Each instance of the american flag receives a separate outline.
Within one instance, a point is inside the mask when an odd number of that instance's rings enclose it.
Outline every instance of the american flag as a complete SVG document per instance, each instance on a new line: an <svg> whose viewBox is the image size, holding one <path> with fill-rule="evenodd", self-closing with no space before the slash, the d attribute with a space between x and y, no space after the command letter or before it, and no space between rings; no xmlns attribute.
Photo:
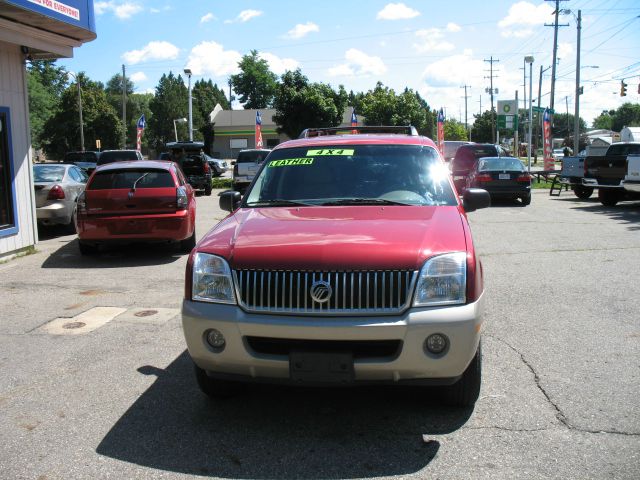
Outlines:
<svg viewBox="0 0 640 480"><path fill-rule="evenodd" d="M355 112L355 108L352 109L351 122L351 126L353 127L357 127L357 117ZM357 130L352 130L352 133L355 134L357 133Z"/></svg>
<svg viewBox="0 0 640 480"><path fill-rule="evenodd" d="M140 151L141 149L141 141L144 130L146 127L146 121L145 116L143 113L137 122L137 150Z"/></svg>
<svg viewBox="0 0 640 480"><path fill-rule="evenodd" d="M262 122L260 113L258 110L256 113L255 136L255 148L258 149L262 149L263 147L263 143L261 131L261 126Z"/></svg>
<svg viewBox="0 0 640 480"><path fill-rule="evenodd" d="M437 144L439 149L442 156L444 156L444 123L445 119L443 109L441 108L438 113L437 120Z"/></svg>

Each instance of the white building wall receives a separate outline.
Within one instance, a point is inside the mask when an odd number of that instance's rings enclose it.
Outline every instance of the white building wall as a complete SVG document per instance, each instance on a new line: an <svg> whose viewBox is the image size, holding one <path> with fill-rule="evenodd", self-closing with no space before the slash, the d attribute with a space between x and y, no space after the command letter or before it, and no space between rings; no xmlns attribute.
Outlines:
<svg viewBox="0 0 640 480"><path fill-rule="evenodd" d="M35 214L30 151L30 129L28 115L25 69L23 58L18 45L0 42L0 106L10 108L12 158L14 175L13 186L15 192L17 233L5 236L0 229L0 258L25 248L37 244L37 229L35 225Z"/></svg>

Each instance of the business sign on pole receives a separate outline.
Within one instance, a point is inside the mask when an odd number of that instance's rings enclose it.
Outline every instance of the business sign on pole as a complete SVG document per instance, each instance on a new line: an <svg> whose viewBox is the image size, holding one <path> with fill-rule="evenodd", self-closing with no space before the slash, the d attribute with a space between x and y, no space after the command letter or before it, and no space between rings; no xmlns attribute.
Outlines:
<svg viewBox="0 0 640 480"><path fill-rule="evenodd" d="M497 110L498 115L508 115L510 116L517 115L518 105L517 107L517 102L514 98L514 100L498 100L497 102L498 108L498 112Z"/></svg>
<svg viewBox="0 0 640 480"><path fill-rule="evenodd" d="M94 2L91 0L6 0L0 3L6 3L20 8L20 9L35 13L56 21L67 23L91 32L95 33L94 10Z"/></svg>

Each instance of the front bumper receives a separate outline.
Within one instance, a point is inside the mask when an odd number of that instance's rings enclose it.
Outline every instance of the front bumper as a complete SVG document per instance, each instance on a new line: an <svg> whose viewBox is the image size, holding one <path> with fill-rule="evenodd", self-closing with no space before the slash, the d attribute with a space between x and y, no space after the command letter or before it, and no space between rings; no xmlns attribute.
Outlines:
<svg viewBox="0 0 640 480"><path fill-rule="evenodd" d="M480 339L483 298L467 305L431 308L413 308L395 316L349 317L327 317L317 316L248 314L236 305L213 304L183 300L182 319L184 333L189 352L196 365L214 376L259 381L288 382L290 378L289 354L270 354L256 351L249 346L249 338L263 338L272 340L295 341L304 348L304 341L351 341L356 342L398 340L401 346L396 355L377 358L354 358L354 378L357 383L387 382L392 383L428 380L448 384L458 378L465 370L474 356ZM434 333L445 334L450 341L445 353L437 356L427 352L424 346L425 338ZM226 342L221 351L213 348L206 341L207 330L215 328L224 335Z"/></svg>

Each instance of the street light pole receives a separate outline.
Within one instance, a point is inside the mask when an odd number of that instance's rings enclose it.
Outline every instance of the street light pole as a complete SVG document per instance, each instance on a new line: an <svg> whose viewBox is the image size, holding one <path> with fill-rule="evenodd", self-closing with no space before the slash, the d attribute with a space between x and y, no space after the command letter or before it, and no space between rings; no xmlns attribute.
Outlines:
<svg viewBox="0 0 640 480"><path fill-rule="evenodd" d="M534 56L525 56L525 63L528 63L530 72L529 75L529 122L527 155L528 159L528 170L530 174L531 168L531 158L532 136L532 125L533 121L532 110L532 65L534 61Z"/></svg>
<svg viewBox="0 0 640 480"><path fill-rule="evenodd" d="M178 138L176 122L182 123L187 122L187 119L185 118L181 118L179 119L175 119L173 120L174 128L175 139L176 143L178 142Z"/></svg>
<svg viewBox="0 0 640 480"><path fill-rule="evenodd" d="M192 100L191 79L192 71L185 67L184 72L188 78L188 117L189 141L192 142L193 140L193 133L192 110Z"/></svg>
<svg viewBox="0 0 640 480"><path fill-rule="evenodd" d="M67 72L67 75L73 76L76 82L78 89L78 101L79 115L80 133L80 137L81 151L85 151L83 124L82 99L81 94L81 90L80 81L77 75L71 72Z"/></svg>
<svg viewBox="0 0 640 480"><path fill-rule="evenodd" d="M575 99L574 124L574 144L573 153L575 157L579 152L579 139L580 135L579 128L579 98L581 93L580 90L580 56L581 34L581 10L578 10L577 25L577 46L576 69Z"/></svg>

